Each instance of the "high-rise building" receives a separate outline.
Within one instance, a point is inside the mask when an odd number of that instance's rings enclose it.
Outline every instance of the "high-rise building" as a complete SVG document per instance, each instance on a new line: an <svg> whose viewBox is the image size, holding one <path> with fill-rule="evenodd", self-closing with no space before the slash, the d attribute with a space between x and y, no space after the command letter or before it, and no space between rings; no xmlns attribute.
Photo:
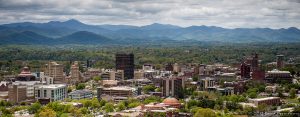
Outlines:
<svg viewBox="0 0 300 117"><path fill-rule="evenodd" d="M55 62L48 62L50 63L46 64L45 69L45 75L53 78L54 79L54 83L56 84L65 83L65 80L63 70L63 65L59 64Z"/></svg>
<svg viewBox="0 0 300 117"><path fill-rule="evenodd" d="M281 69L284 65L284 55L277 55L277 69Z"/></svg>
<svg viewBox="0 0 300 117"><path fill-rule="evenodd" d="M250 71L251 73L250 65L245 63L246 62L243 62L240 67L241 74L241 78L250 78Z"/></svg>
<svg viewBox="0 0 300 117"><path fill-rule="evenodd" d="M127 79L133 79L134 77L134 54L130 53L132 54L116 54L116 69L119 70L123 70L124 72L124 77L125 81Z"/></svg>
<svg viewBox="0 0 300 117"><path fill-rule="evenodd" d="M163 96L167 97L171 96L179 98L183 98L183 92L184 84L184 80L183 78L179 78L175 77L177 78L164 78L162 84L163 85L162 90Z"/></svg>
<svg viewBox="0 0 300 117"><path fill-rule="evenodd" d="M258 56L258 55L256 52L252 57L251 65L252 69L252 71L254 71L258 69L259 67L258 59L259 61Z"/></svg>
<svg viewBox="0 0 300 117"><path fill-rule="evenodd" d="M79 66L77 61L75 61L73 65L71 67L71 74L70 72L71 78L71 82L74 83L82 82L82 77L80 75Z"/></svg>

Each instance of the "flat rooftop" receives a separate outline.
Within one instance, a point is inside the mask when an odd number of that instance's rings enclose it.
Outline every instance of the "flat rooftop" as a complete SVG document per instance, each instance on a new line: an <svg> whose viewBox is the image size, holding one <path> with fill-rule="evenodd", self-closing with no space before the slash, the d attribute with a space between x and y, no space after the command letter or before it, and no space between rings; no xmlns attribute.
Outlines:
<svg viewBox="0 0 300 117"><path fill-rule="evenodd" d="M51 84L47 85L38 85L39 88L59 88L66 87L66 84Z"/></svg>
<svg viewBox="0 0 300 117"><path fill-rule="evenodd" d="M118 86L114 87L110 87L108 88L100 87L101 88L102 88L106 90L126 90L130 91L135 90L135 88L126 86Z"/></svg>
<svg viewBox="0 0 300 117"><path fill-rule="evenodd" d="M280 97L268 97L264 98L260 98L250 99L248 100L256 101L260 101L269 100L276 99L280 99Z"/></svg>

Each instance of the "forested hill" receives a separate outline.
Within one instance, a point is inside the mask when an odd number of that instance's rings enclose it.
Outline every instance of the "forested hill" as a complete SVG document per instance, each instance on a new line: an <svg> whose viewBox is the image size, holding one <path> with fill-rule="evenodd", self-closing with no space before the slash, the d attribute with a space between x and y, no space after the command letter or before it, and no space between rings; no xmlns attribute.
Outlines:
<svg viewBox="0 0 300 117"><path fill-rule="evenodd" d="M118 25L89 25L73 19L64 22L52 21L45 23L37 23L27 22L7 24L0 25L0 44L71 44L116 44L139 43L167 43L171 41L185 41L216 42L236 43L261 42L300 42L300 30L294 27L277 29L263 28L243 28L229 29L212 26L197 26L183 27L172 25L155 23L150 25L142 26Z"/></svg>

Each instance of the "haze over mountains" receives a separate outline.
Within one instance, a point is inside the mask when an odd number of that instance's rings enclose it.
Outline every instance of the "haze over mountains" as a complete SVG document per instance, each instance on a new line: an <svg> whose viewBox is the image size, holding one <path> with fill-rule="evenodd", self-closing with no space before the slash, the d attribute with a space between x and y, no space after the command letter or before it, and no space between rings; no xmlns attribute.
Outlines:
<svg viewBox="0 0 300 117"><path fill-rule="evenodd" d="M181 27L173 25L156 23L144 26L116 25L89 25L73 19L64 22L52 21L45 23L35 23L27 22L7 24L0 25L0 44L45 44L49 45L54 44L115 44L138 43L162 43L172 41L188 41L190 40L202 42L219 42L236 43L259 42L300 42L300 30L294 27L284 29L256 28L243 28L229 29L212 26L199 26Z"/></svg>

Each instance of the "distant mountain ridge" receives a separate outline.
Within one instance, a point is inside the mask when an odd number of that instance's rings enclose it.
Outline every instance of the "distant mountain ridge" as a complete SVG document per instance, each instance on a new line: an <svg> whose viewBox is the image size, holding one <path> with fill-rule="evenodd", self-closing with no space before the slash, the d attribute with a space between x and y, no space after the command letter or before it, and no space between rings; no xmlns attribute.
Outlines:
<svg viewBox="0 0 300 117"><path fill-rule="evenodd" d="M169 40L184 41L191 40L203 42L218 42L237 43L260 42L300 42L300 30L294 27L277 29L263 28L241 28L229 29L213 26L197 26L183 27L167 24L154 23L149 25L141 26L119 25L89 25L74 19L62 22L58 21L52 21L45 23L37 23L27 22L6 24L0 25L0 44L111 44L134 43L138 41L143 43L152 42L157 42L165 40Z"/></svg>

